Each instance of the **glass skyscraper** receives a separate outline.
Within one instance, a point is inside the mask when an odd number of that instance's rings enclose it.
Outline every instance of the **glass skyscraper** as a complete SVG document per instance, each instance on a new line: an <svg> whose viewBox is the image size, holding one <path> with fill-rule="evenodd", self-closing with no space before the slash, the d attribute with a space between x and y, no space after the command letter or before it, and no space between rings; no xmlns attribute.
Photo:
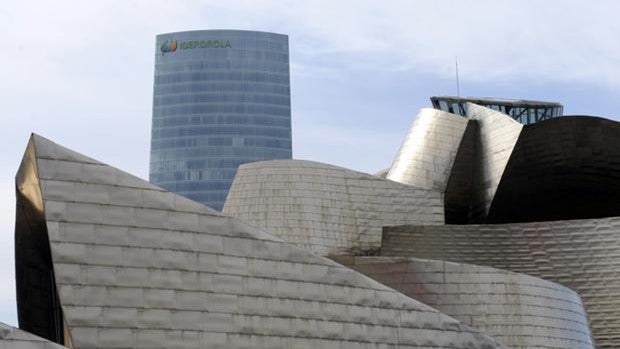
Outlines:
<svg viewBox="0 0 620 349"><path fill-rule="evenodd" d="M217 210L221 210L239 165L255 161L273 159L292 158L291 135L291 117L288 36L274 33L234 30L205 30L180 32L158 35L156 40L152 132L150 162L150 181L161 187L207 205Z"/></svg>

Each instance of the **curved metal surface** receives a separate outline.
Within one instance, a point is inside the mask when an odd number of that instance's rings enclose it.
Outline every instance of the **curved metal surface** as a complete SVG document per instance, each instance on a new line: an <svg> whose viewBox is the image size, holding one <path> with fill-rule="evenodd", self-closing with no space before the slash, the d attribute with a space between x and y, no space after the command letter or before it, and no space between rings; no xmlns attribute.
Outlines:
<svg viewBox="0 0 620 349"><path fill-rule="evenodd" d="M374 176L381 178L386 178L388 171L389 173L389 168L385 169L384 169L374 174Z"/></svg>
<svg viewBox="0 0 620 349"><path fill-rule="evenodd" d="M468 123L467 119L455 115L431 108L423 108L417 114L386 177L390 180L421 188L438 190L442 192L445 190L457 151Z"/></svg>
<svg viewBox="0 0 620 349"><path fill-rule="evenodd" d="M54 342L65 344L65 335L63 325L63 317L58 298L46 224L37 166L34 142L30 141L28 145L16 177L16 196L15 255L17 312L20 329Z"/></svg>
<svg viewBox="0 0 620 349"><path fill-rule="evenodd" d="M420 189L340 167L303 160L273 160L242 165L239 169L223 210L224 214L234 217L264 229L289 242L322 255L346 253L364 254L373 253L380 246L382 226L424 222L431 224L444 223L442 194L437 191Z"/></svg>
<svg viewBox="0 0 620 349"><path fill-rule="evenodd" d="M548 348L581 349L594 348L586 314L580 298L575 292L563 286L544 280L526 275L492 268L466 264L424 259L395 257L342 257L334 259L342 264L464 322L477 329L494 337L512 348Z"/></svg>
<svg viewBox="0 0 620 349"><path fill-rule="evenodd" d="M410 348L508 348L497 341L440 312L327 259L288 244L258 229L214 212L208 208L165 191L135 177L104 164L84 161L77 154L35 135L36 158L54 271L60 300L74 348L113 347L254 348L344 347L367 348L389 347Z"/></svg>
<svg viewBox="0 0 620 349"><path fill-rule="evenodd" d="M525 127L513 151L495 196L487 219L488 223L527 222L571 219L596 218L612 216L620 216L620 139L620 123L596 117L577 116L565 117L553 119Z"/></svg>
<svg viewBox="0 0 620 349"><path fill-rule="evenodd" d="M474 213L472 204L474 200L473 191L473 185L475 180L473 176L475 167L480 165L480 161L474 161L479 158L475 156L475 145L479 136L479 127L477 121L472 120L468 124L454 161L445 191L444 196L445 224L466 224L470 222Z"/></svg>
<svg viewBox="0 0 620 349"><path fill-rule="evenodd" d="M474 143L474 159L475 165L473 170L472 203L470 216L474 222L484 222L487 216L492 202L506 166L521 132L523 125L504 114L472 103L466 103L467 116L476 122L478 126L478 136Z"/></svg>
<svg viewBox="0 0 620 349"><path fill-rule="evenodd" d="M620 291L620 274L616 271L620 261L620 217L597 219L486 225L448 225L384 227L381 254L385 256L401 256L445 260L460 263L468 263L503 269L538 277L570 287L580 295L589 317L593 336L598 348L620 348L620 311L616 299Z"/></svg>
<svg viewBox="0 0 620 349"><path fill-rule="evenodd" d="M0 322L0 348L7 349L15 348L16 349L65 349L66 347L55 343L27 332Z"/></svg>

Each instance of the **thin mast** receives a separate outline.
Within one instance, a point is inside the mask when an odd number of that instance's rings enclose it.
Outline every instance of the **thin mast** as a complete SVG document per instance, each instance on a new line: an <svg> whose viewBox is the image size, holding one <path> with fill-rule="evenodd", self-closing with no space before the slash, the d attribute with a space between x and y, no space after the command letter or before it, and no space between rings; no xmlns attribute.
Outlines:
<svg viewBox="0 0 620 349"><path fill-rule="evenodd" d="M459 58L455 57L455 61L456 81L457 93L457 97L461 98L460 97L460 93L459 76L458 63L458 59Z"/></svg>

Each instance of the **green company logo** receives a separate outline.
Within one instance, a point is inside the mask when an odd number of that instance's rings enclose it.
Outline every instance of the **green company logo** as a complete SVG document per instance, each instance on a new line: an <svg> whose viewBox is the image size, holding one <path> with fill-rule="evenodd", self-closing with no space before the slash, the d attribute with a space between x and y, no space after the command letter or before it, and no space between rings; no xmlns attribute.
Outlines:
<svg viewBox="0 0 620 349"><path fill-rule="evenodd" d="M177 46L177 41L176 39L169 42L167 40L160 48L163 56L166 53L172 53L176 51L177 47L182 50L190 49L203 48L228 48L232 47L229 40L197 40L183 41L179 41Z"/></svg>

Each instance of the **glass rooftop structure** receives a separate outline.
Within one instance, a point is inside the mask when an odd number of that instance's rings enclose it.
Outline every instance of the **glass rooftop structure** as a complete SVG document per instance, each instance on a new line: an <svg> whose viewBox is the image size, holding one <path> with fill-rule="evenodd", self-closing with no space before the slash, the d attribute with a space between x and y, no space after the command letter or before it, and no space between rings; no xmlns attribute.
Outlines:
<svg viewBox="0 0 620 349"><path fill-rule="evenodd" d="M463 116L466 116L465 107L465 103L469 102L498 111L510 116L514 119L523 124L532 124L547 119L563 115L563 105L555 102L538 101L511 99L476 97L436 96L435 96L430 98L434 108L451 113Z"/></svg>

